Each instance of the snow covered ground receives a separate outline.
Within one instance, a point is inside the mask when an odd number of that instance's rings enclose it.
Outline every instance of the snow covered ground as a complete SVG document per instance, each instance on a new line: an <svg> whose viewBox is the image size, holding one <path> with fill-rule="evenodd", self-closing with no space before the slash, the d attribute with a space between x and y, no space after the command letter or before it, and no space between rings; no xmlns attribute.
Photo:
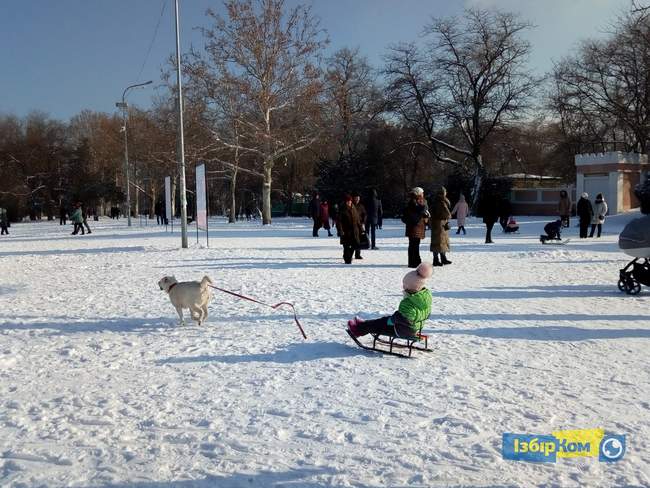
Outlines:
<svg viewBox="0 0 650 488"><path fill-rule="evenodd" d="M128 229L124 220L92 222L93 234L80 237L54 223L16 224L0 242L0 487L254 487L377 486L406 487L459 486L650 486L650 289L644 288L639 296L626 296L617 290L618 271L629 259L617 249L617 234L630 216L608 218L603 239L579 240L572 226L573 241L564 246L542 246L537 240L544 218L522 218L522 234L508 237L495 231L495 245L483 245L483 226L471 220L467 236L452 235L451 266L436 268L431 286L435 303L428 327L435 351L410 360L367 353L357 348L343 331L347 319L357 314L366 318L392 313L400 299L407 245L401 222L389 220L378 234L378 251L364 251L364 261L344 266L336 237L311 238L311 223L305 219L278 219L269 229L254 223L213 221L209 248L196 244L193 227L190 249L181 250L178 230L171 234L151 224ZM598 428L627 435L627 453L621 462L608 464L592 458L560 459L554 464L504 461L500 452L503 432L547 434L559 429ZM294 302L309 339L303 341L288 311L265 308L215 291L207 324L180 326L168 298L155 283L167 273L181 280L199 279L207 272L219 286L272 303L285 300ZM421 247L428 260L428 238Z"/></svg>

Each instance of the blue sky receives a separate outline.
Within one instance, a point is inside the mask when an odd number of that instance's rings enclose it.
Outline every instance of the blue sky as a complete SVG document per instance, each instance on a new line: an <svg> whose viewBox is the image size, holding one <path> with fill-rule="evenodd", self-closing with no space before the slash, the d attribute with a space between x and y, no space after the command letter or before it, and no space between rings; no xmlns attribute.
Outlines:
<svg viewBox="0 0 650 488"><path fill-rule="evenodd" d="M145 108L149 105L167 57L174 52L173 0L0 0L0 94L0 113L22 116L33 110L40 110L58 119L67 119L84 109L111 112L126 86L151 79L155 85L130 92L129 101ZM483 8L516 11L538 26L527 36L533 45L532 68L540 74L550 70L553 62L568 53L581 38L600 36L621 11L630 4L628 0L311 0L286 0L289 7L299 3L310 4L329 35L331 51L345 46L356 47L377 67L388 45L402 41L418 41L420 32L431 16L461 15L463 7L479 6ZM195 28L206 24L205 10L209 7L223 12L222 2L213 0L180 0L181 33L183 49L202 44L201 35ZM158 32L145 65L145 58L159 21Z"/></svg>

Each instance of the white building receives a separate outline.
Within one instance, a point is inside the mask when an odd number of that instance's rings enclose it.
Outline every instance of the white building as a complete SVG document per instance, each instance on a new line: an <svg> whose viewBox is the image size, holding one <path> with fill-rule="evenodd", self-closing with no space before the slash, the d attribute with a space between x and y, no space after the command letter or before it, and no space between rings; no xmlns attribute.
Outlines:
<svg viewBox="0 0 650 488"><path fill-rule="evenodd" d="M650 167L647 154L627 153L619 151L614 152L581 154L575 156L575 164L577 173L576 184L576 194L578 198L584 192L588 193L589 199L593 201L598 193L602 193L608 204L610 214L621 213L637 207L639 203L634 194L634 187L639 183L647 178Z"/></svg>

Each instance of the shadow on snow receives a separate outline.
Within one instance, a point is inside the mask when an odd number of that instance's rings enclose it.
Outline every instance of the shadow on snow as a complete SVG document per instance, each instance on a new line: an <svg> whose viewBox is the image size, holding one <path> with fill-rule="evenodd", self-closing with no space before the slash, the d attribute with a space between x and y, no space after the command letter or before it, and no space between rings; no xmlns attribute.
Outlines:
<svg viewBox="0 0 650 488"><path fill-rule="evenodd" d="M290 344L282 349L267 353L236 355L221 355L211 356L207 355L184 357L175 357L157 361L158 365L171 364L179 364L213 362L232 364L264 362L283 364L324 359L341 358L362 355L363 351L350 347L346 344L335 342L302 342Z"/></svg>
<svg viewBox="0 0 650 488"><path fill-rule="evenodd" d="M426 333L431 334L469 335L493 339L512 339L546 341L570 341L568 342L591 340L637 338L650 338L650 329L587 329L575 327L548 326L540 327L493 327L495 328L431 330Z"/></svg>

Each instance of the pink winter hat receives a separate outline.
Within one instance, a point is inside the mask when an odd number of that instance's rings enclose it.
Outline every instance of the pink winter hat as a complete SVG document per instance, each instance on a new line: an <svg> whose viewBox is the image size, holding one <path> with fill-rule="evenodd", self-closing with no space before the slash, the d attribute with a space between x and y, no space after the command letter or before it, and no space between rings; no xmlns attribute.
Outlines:
<svg viewBox="0 0 650 488"><path fill-rule="evenodd" d="M427 279L431 277L433 272L433 267L430 263L422 262L416 269L409 272L403 277L403 288L408 291L417 292L425 288Z"/></svg>

